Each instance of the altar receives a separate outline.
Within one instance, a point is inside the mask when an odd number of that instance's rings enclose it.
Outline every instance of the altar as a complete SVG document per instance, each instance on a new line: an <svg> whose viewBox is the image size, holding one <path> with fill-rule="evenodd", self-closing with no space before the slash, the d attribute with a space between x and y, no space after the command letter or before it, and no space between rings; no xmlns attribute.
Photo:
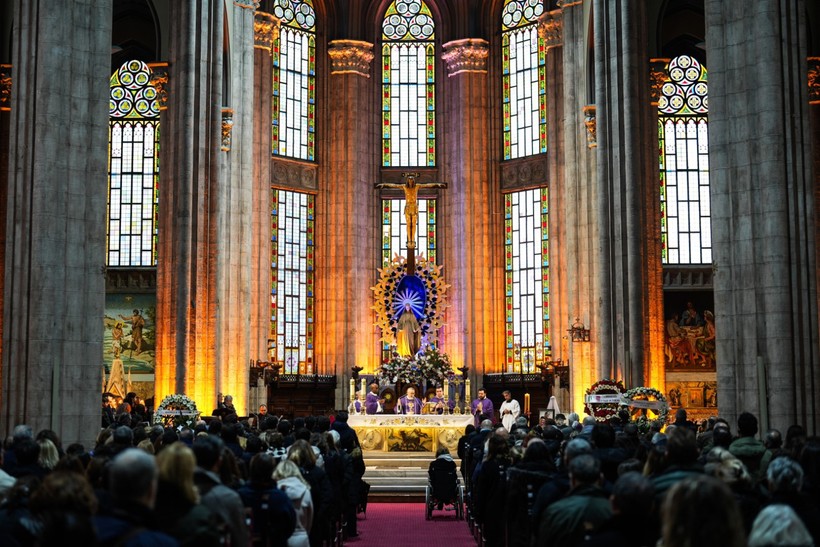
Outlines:
<svg viewBox="0 0 820 547"><path fill-rule="evenodd" d="M411 415L387 414L361 415L351 414L347 422L357 433L362 449L366 451L401 452L429 452L435 454L439 447L445 447L450 450L451 456L456 457L458 441L464 434L466 426L475 423L472 415L437 415L433 414Z"/></svg>

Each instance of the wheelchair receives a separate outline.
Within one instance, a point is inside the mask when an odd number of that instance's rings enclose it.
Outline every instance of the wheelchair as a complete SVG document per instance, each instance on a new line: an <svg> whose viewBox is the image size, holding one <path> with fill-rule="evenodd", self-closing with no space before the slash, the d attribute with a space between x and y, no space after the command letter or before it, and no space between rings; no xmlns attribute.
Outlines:
<svg viewBox="0 0 820 547"><path fill-rule="evenodd" d="M426 520L432 520L433 510L441 506L446 510L455 510L457 520L464 520L464 497L463 490L458 477L455 463L451 460L436 459L431 463L428 471L429 479L425 490Z"/></svg>

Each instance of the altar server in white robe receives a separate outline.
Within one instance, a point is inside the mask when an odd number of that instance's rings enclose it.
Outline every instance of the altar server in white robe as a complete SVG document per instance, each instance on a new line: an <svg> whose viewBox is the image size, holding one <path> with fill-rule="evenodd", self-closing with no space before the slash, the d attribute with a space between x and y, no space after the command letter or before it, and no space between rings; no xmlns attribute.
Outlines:
<svg viewBox="0 0 820 547"><path fill-rule="evenodd" d="M500 407L500 412L503 426L509 431L511 431L516 419L521 413L520 406L518 402L512 398L511 392L508 390L504 390L503 395L505 400Z"/></svg>

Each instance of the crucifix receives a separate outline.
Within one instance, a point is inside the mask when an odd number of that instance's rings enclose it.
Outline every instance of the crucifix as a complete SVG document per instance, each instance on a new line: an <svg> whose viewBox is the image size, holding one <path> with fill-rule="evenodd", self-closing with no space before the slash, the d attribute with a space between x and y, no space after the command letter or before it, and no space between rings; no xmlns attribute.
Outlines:
<svg viewBox="0 0 820 547"><path fill-rule="evenodd" d="M405 183L378 183L375 187L379 189L384 188L401 188L404 192L406 203L404 211L407 227L407 275L414 275L415 265L415 255L416 245L415 241L418 218L418 192L419 188L447 188L447 183L417 183L416 179L420 174L416 172L401 173Z"/></svg>

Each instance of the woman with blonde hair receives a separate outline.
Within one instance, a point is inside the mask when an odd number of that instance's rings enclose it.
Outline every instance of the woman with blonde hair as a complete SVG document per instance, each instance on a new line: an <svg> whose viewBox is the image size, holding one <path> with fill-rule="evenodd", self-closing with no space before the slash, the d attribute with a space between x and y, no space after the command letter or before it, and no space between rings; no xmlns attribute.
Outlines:
<svg viewBox="0 0 820 547"><path fill-rule="evenodd" d="M277 481L277 488L284 492L290 500L296 513L296 527L293 533L288 539L288 547L310 547L309 533L312 527L313 517L313 504L309 484L303 477L299 468L293 461L286 459L279 463L273 473L273 479Z"/></svg>
<svg viewBox="0 0 820 547"><path fill-rule="evenodd" d="M743 462L723 447L715 447L708 452L704 469L706 474L714 477L720 480L730 488L743 518L745 532L748 534L757 515L761 508L762 499L755 487L754 480Z"/></svg>
<svg viewBox="0 0 820 547"><path fill-rule="evenodd" d="M162 449L156 457L159 475L155 512L160 530L174 537L184 546L195 546L206 545L215 547L221 544L224 534L223 527L215 526L216 515L199 503L200 495L194 483L194 471L196 467L196 459L192 450L185 443L173 442Z"/></svg>
<svg viewBox="0 0 820 547"><path fill-rule="evenodd" d="M40 452L38 458L38 465L48 472L52 471L58 464L60 457L56 446L50 439L41 439L37 441L40 448Z"/></svg>

